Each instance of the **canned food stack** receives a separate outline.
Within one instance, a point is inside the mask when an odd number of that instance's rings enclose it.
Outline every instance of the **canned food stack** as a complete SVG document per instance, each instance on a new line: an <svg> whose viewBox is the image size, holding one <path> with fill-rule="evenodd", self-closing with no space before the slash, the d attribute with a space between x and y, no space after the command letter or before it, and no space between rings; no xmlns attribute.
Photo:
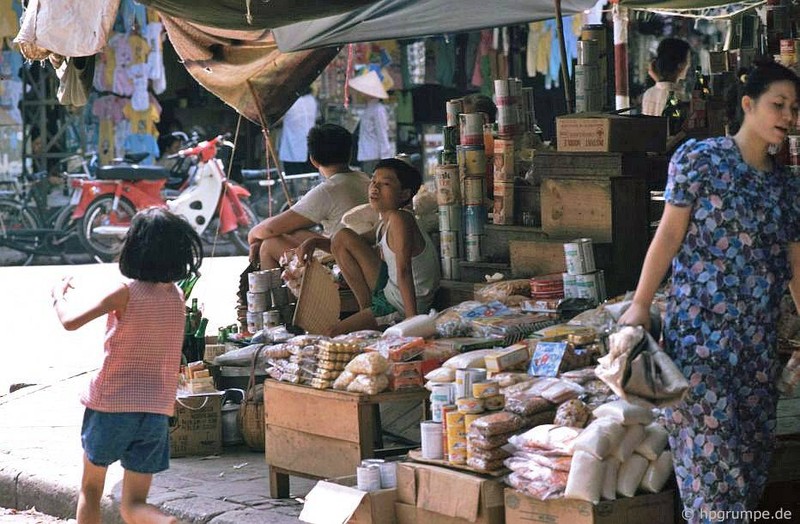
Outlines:
<svg viewBox="0 0 800 524"><path fill-rule="evenodd" d="M557 301L564 298L565 294L564 281L562 274L550 274L530 278L531 294L532 299L536 301L544 301L548 303L552 301Z"/></svg>
<svg viewBox="0 0 800 524"><path fill-rule="evenodd" d="M393 489L397 487L397 473L396 462L388 462L382 459L364 459L357 468L356 475L357 489L368 492L375 491L382 489Z"/></svg>
<svg viewBox="0 0 800 524"><path fill-rule="evenodd" d="M487 214L484 204L487 176L485 148L483 144L483 132L482 128L485 118L484 113L470 113L461 115L462 123L461 145L457 146L457 157L462 199L464 207L464 256L468 261L475 262L482 260L482 254L481 245L483 241L484 230Z"/></svg>
<svg viewBox="0 0 800 524"><path fill-rule="evenodd" d="M603 110L603 87L601 83L601 78L599 56L599 44L597 40L582 40L577 42L578 56L574 74L575 88L575 111L579 113L584 112L596 112Z"/></svg>
<svg viewBox="0 0 800 524"><path fill-rule="evenodd" d="M582 298L591 300L599 304L606 299L606 292L604 274L603 270L597 270L595 264L592 239L588 238L579 238L564 244L566 266L567 272L562 275L565 298Z"/></svg>
<svg viewBox="0 0 800 524"><path fill-rule="evenodd" d="M598 79L597 95L589 95L599 97L591 103L597 105L597 109L586 109L587 111L604 110L611 109L608 93L609 85L609 62L613 57L613 49L609 43L608 29L602 24L592 24L583 26L578 44L578 64L588 65L596 63ZM578 108L580 96L577 86L578 81L577 76L578 70L576 67L576 111L581 112ZM589 49L581 50L582 46L581 42L590 42L596 40L596 45L589 44L589 48L594 46L595 50Z"/></svg>
<svg viewBox="0 0 800 524"><path fill-rule="evenodd" d="M494 80L495 100L498 109L497 118L497 137L494 141L492 154L493 160L493 224L512 225L514 221L514 181L516 173L516 159L521 135L533 127L532 89L524 90L520 80L516 78ZM532 100L526 100L529 95Z"/></svg>
<svg viewBox="0 0 800 524"><path fill-rule="evenodd" d="M292 307L289 303L289 292L282 282L280 269L265 270L248 273L247 310L247 330L251 333L255 333L263 328L291 322L292 314Z"/></svg>
<svg viewBox="0 0 800 524"><path fill-rule="evenodd" d="M510 225L514 224L514 181L516 174L516 151L515 140L503 138L494 139L494 187L493 224Z"/></svg>
<svg viewBox="0 0 800 524"><path fill-rule="evenodd" d="M508 79L498 79L494 80L495 103L497 107L497 132L499 137L507 138L519 136L523 132L526 118L524 112L522 98L522 81L516 78L510 78Z"/></svg>

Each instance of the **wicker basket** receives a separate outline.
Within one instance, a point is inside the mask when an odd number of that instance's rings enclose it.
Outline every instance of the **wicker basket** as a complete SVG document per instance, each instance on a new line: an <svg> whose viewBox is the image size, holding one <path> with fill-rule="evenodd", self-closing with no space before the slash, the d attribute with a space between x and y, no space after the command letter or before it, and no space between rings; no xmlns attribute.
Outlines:
<svg viewBox="0 0 800 524"><path fill-rule="evenodd" d="M248 387L245 396L238 413L238 423L240 431L245 442L249 448L255 451L265 451L265 409L263 397L263 384L255 384L255 369L258 358L264 346L263 346L253 353L253 356Z"/></svg>

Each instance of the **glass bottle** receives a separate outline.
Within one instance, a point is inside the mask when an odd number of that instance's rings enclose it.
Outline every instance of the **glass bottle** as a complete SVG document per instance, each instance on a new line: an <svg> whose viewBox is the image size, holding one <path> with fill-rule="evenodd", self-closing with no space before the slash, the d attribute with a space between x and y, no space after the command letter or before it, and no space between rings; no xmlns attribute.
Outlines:
<svg viewBox="0 0 800 524"><path fill-rule="evenodd" d="M668 127L670 136L676 135L681 130L685 116L680 106L680 103L674 91L670 91L664 108L661 116L668 118Z"/></svg>

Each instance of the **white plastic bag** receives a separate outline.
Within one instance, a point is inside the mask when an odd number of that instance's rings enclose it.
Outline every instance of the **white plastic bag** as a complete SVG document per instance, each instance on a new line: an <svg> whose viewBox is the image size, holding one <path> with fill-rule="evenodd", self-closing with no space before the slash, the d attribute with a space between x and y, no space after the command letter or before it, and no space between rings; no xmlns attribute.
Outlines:
<svg viewBox="0 0 800 524"><path fill-rule="evenodd" d="M568 478L564 496L567 498L572 498L591 502L595 504L599 502L605 476L605 463L590 453L582 451L578 451L574 454Z"/></svg>
<svg viewBox="0 0 800 524"><path fill-rule="evenodd" d="M650 462L640 455L634 453L628 460L621 465L618 474L617 493L627 497L633 497L635 494L649 466Z"/></svg>
<svg viewBox="0 0 800 524"><path fill-rule="evenodd" d="M650 462L639 487L644 490L653 493L657 493L661 491L673 472L673 462L671 452L667 450L661 453L657 460Z"/></svg>
<svg viewBox="0 0 800 524"><path fill-rule="evenodd" d="M639 424L647 425L653 421L654 417L651 410L641 406L633 404L623 400L617 400L601 405L592 412L596 418L608 417L618 421L624 425Z"/></svg>
<svg viewBox="0 0 800 524"><path fill-rule="evenodd" d="M386 329L383 336L400 336L404 337L417 336L425 338L436 336L436 328L435 319L436 315L435 311L431 311L431 313L418 315L407 319Z"/></svg>
<svg viewBox="0 0 800 524"><path fill-rule="evenodd" d="M605 470L603 484L601 491L601 497L605 500L616 500L617 481L619 469L621 464L619 460L612 456L605 460Z"/></svg>
<svg viewBox="0 0 800 524"><path fill-rule="evenodd" d="M626 431L620 443L612 453L613 456L623 463L629 459L638 445L645 439L645 431L644 426L637 424L625 426Z"/></svg>
<svg viewBox="0 0 800 524"><path fill-rule="evenodd" d="M624 437L625 433L625 428L619 422L612 419L604 418L599 418L588 425L578 437L574 444L576 451L581 450L592 454L600 459L604 459L609 456L617 448Z"/></svg>
<svg viewBox="0 0 800 524"><path fill-rule="evenodd" d="M635 452L652 461L657 459L662 452L666 448L668 439L668 434L665 428L659 422L654 422L645 427L645 439L636 447Z"/></svg>

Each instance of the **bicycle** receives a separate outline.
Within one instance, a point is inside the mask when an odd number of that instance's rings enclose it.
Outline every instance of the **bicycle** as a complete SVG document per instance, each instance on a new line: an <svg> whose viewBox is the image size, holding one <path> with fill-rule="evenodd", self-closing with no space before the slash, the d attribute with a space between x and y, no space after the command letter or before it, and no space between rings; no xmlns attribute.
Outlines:
<svg viewBox="0 0 800 524"><path fill-rule="evenodd" d="M50 190L47 172L38 172L32 174L24 173L14 182L12 190L4 190L0 194L0 263L7 265L28 265L38 256L59 256L64 263L72 263L67 256L70 239L77 239L77 225L72 216L75 205L72 201L67 205L57 208L51 213L47 206L47 196ZM90 177L89 173L62 173L61 176L67 184L73 179Z"/></svg>

